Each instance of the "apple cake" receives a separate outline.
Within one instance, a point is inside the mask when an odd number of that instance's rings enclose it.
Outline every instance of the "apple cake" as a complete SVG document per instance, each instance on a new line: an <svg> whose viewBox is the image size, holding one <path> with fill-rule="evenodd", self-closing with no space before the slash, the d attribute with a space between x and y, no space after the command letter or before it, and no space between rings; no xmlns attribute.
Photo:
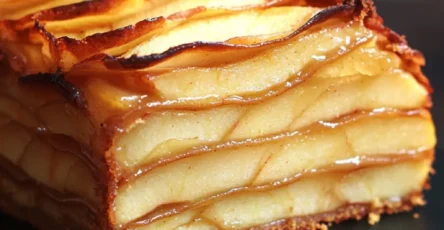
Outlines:
<svg viewBox="0 0 444 230"><path fill-rule="evenodd" d="M380 214L402 212L423 204L422 191L426 188L434 156L435 132L430 113L432 88L421 71L424 61L422 54L408 46L405 38L385 27L370 0L109 0L98 1L64 0L32 0L28 1L4 0L0 4L0 209L41 229L321 229L344 220L368 218L371 224L378 222Z"/></svg>

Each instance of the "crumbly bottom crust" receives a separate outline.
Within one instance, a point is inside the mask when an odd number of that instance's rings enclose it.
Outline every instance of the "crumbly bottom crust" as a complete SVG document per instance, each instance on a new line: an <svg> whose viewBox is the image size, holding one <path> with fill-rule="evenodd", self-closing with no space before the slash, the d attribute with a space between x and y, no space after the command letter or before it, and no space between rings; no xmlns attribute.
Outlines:
<svg viewBox="0 0 444 230"><path fill-rule="evenodd" d="M385 214L393 214L411 211L416 206L423 206L425 203L421 192L416 192L402 199L394 200L381 201L377 199L370 203L350 204L341 207L333 211L311 215L295 217L276 221L267 224L254 227L250 230L327 230L330 225L339 223L346 220L360 220L366 217L368 218L368 223L373 225L380 221L380 215Z"/></svg>

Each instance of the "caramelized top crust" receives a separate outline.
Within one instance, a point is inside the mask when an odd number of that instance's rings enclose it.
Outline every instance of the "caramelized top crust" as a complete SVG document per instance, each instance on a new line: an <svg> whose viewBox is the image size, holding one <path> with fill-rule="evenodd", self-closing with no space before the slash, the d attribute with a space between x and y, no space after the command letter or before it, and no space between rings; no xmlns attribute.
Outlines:
<svg viewBox="0 0 444 230"><path fill-rule="evenodd" d="M404 38L391 30L383 26L383 19L376 13L371 0L348 0L339 2L337 6L333 6L319 13L304 25L286 38L279 38L275 40L262 42L254 44L230 44L230 41L224 42L196 42L177 46L159 54L147 54L128 58L118 57L123 53L157 30L180 24L185 19L190 20L197 14L201 17L215 12L201 13L208 10L202 7L180 13L180 18L170 16L170 23L166 24L167 16L144 20L126 27L99 34L94 34L79 40L65 36L58 38L45 28L44 21L71 19L85 15L94 15L118 6L123 3L119 1L93 1L83 2L72 5L63 6L39 12L16 21L0 21L0 30L2 34L0 41L0 49L11 57L24 56L24 51L17 53L16 48L12 51L8 48L16 43L26 43L38 45L29 52L40 53L47 66L42 68L40 63L32 63L28 58L20 64L16 70L25 74L30 74L40 72L55 72L60 67L65 73L74 65L100 59L108 68L119 69L136 69L145 68L167 60L168 58L198 49L211 49L219 51L236 48L253 48L281 42L304 31L308 28L331 17L341 17L353 15L354 20L364 22L366 27L373 30L381 35L380 41L386 49L396 52L406 61L407 66L430 91L427 80L421 72L420 67L424 65L425 61L421 53L410 48ZM262 5L245 6L241 9L261 8L279 5L319 5L332 4L332 1L302 1L298 0L274 1L266 0ZM23 27L23 21L34 22L32 27Z"/></svg>
<svg viewBox="0 0 444 230"><path fill-rule="evenodd" d="M249 37L242 39L234 39L223 42L194 42L173 47L164 52L157 54L141 54L128 57L120 56L126 51L131 49L144 39L154 36L161 30L179 25L184 19L169 19L162 17L141 21L134 25L100 34L95 34L80 40L67 37L57 38L45 29L45 27L36 22L32 28L21 30L14 30L12 25L16 22L4 21L0 25L0 29L5 31L0 47L8 56L17 58L8 58L16 70L25 74L31 74L41 72L56 73L59 68L63 74L68 74L67 79L81 88L82 76L99 75L106 75L116 71L122 71L124 75L140 74L140 69L152 71L163 66L167 67L182 55L186 56L201 52L207 55L219 56L221 52L228 54L232 52L256 50L281 43L295 36L316 25L333 18L344 20L353 20L364 23L366 27L376 32L379 36L378 41L382 47L396 53L404 60L405 68L416 76L417 80L431 92L431 88L426 77L422 74L421 69L425 62L421 53L410 48L404 38L384 26L381 18L376 14L372 1L363 0L355 1L345 1L327 8L314 16L305 24L288 35L274 39L254 42L255 37ZM226 9L221 12L199 8L180 13L181 16L189 20L214 14L227 13ZM22 43L41 44L27 51L18 51L10 48L15 43ZM41 62L32 63L33 59L25 57L30 52L39 54L46 64L44 68ZM76 90L72 87L70 98L80 98L81 90ZM314 4L310 1L306 2L300 1L289 1L285 4L294 5ZM139 91L151 91L150 84L142 83L144 89L139 87ZM86 107L85 101L73 100L81 107ZM186 63L182 67L172 64L176 68L183 68L190 63ZM276 2L268 1L266 6L271 6ZM226 59L220 58L219 63L225 63ZM25 56L24 61L20 62L20 56ZM91 71L84 73L85 69L91 69ZM324 1L329 4L332 1Z"/></svg>

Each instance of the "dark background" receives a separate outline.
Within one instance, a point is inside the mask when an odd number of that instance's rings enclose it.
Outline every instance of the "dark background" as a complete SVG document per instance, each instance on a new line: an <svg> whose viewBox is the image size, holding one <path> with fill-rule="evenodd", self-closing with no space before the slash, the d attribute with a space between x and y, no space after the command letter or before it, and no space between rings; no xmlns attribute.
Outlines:
<svg viewBox="0 0 444 230"><path fill-rule="evenodd" d="M444 22L444 0L376 0L376 5L379 13L385 20L385 24L399 33L406 35L410 45L414 48L422 51L426 58L427 62L424 72L429 78L435 91L433 95L434 106L433 110L433 114L436 125L438 140L442 140L438 144L436 155L435 167L437 174L432 177L432 189L426 193L426 198L428 202L427 206L416 210L420 215L420 219L414 219L412 216L414 212L391 216L384 216L381 222L375 226L370 226L365 222L359 222L351 221L332 228L336 230L439 230L444 229L444 200L442 197L444 193L444 150L444 130L444 117ZM27 225L16 221L6 216L0 214L0 230L27 230L31 228Z"/></svg>

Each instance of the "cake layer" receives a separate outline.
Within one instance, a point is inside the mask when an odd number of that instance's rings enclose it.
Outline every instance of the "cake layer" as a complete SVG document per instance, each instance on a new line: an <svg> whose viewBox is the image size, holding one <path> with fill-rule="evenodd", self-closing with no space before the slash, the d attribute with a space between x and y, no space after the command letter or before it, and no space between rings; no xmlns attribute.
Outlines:
<svg viewBox="0 0 444 230"><path fill-rule="evenodd" d="M206 201L198 207L187 211L180 209L170 213L171 217L152 222L156 218L154 214L151 218L142 218L125 226L136 229L244 229L292 217L301 217L335 211L344 205L361 204L373 204L373 208L380 208L384 200L393 202L394 206L404 198L408 198L410 194L420 192L428 177L430 163L428 159L422 160L410 161L382 166L365 167L357 170L356 165L351 169L335 172L322 173L300 179L292 183L273 190L240 192L228 197L216 198L216 201ZM337 216L348 215L345 213L338 213ZM374 203L379 200L382 202Z"/></svg>

